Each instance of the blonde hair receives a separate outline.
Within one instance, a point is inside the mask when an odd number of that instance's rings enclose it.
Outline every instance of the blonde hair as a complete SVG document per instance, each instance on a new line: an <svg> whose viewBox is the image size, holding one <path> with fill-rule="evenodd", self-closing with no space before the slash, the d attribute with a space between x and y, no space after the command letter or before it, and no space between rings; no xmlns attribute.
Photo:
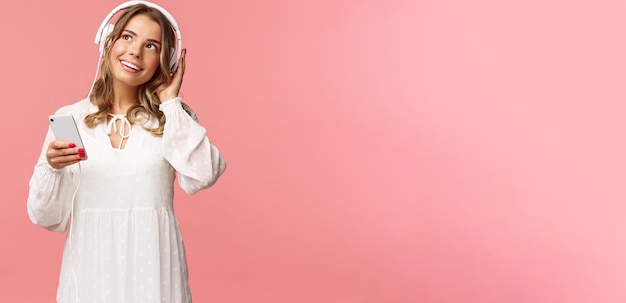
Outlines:
<svg viewBox="0 0 626 303"><path fill-rule="evenodd" d="M162 136L165 122L165 117L159 109L160 102L168 100L160 100L157 94L157 89L172 80L170 65L170 53L175 50L175 36L169 21L158 9L141 4L137 4L127 9L116 22L113 30L106 40L104 48L104 58L101 64L100 78L95 83L90 98L91 103L97 106L98 110L86 116L84 122L88 127L93 128L102 121L106 119L112 108L113 88L110 60L107 60L114 42L121 37L123 30L130 19L138 15L145 15L160 25L162 34L161 40L163 44L160 53L160 66L151 79L139 86L138 95L139 104L132 106L127 113L127 119L132 123L140 122L138 124L155 136ZM153 118L159 123L156 127L151 127L146 124L148 117Z"/></svg>

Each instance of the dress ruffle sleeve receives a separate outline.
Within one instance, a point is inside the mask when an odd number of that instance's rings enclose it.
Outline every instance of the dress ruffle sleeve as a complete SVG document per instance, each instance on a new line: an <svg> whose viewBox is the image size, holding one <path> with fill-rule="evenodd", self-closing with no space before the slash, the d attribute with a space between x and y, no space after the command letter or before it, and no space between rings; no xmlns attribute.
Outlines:
<svg viewBox="0 0 626 303"><path fill-rule="evenodd" d="M73 195L76 189L76 185L73 178L76 164L60 169L56 169L50 166L46 159L46 153L48 145L54 138L52 131L48 129L42 150L29 182L29 192L27 202L27 209L29 217L32 222L49 230L57 232L65 232L71 211Z"/></svg>
<svg viewBox="0 0 626 303"><path fill-rule="evenodd" d="M220 154L216 146L211 143L206 134L205 128L200 125L193 115L184 110L180 97L176 97L161 104L159 108L164 114L166 118L162 140L162 148L163 156L178 173L178 179L180 187L188 194L192 195L201 190L209 187L213 185L223 173L226 168L226 163Z"/></svg>

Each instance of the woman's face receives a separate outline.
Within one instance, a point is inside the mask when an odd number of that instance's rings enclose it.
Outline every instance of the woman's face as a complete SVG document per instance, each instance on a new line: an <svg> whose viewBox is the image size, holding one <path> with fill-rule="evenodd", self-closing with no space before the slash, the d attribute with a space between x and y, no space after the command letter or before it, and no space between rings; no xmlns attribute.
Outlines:
<svg viewBox="0 0 626 303"><path fill-rule="evenodd" d="M131 18L122 32L120 37L114 43L111 49L109 57L114 84L130 87L136 87L145 83L151 79L159 67L160 62L161 42L162 33L160 25L145 15L138 15Z"/></svg>

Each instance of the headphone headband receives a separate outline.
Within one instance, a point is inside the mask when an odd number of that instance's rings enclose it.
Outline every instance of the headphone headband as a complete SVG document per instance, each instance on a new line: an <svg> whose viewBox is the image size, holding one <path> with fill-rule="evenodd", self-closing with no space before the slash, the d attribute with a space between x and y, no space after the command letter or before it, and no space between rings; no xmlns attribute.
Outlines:
<svg viewBox="0 0 626 303"><path fill-rule="evenodd" d="M116 7L105 17L97 31L95 38L95 44L100 44L101 57L105 55L103 51L105 40L112 30L112 24L107 24L117 12L138 4L142 4L159 10L169 21L176 35L177 45L175 52L176 55L170 57L170 68L173 73L176 69L182 52L182 38L179 26L172 14L162 7L156 4L146 1L134 0L136 1L128 1L121 4Z"/></svg>

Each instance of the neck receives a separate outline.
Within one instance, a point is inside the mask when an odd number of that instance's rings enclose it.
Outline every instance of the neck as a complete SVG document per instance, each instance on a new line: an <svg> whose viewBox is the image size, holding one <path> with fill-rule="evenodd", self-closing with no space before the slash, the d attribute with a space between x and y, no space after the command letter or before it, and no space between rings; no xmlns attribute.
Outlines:
<svg viewBox="0 0 626 303"><path fill-rule="evenodd" d="M130 108L138 103L137 93L137 87L120 89L121 88L114 87L114 92L113 97L111 101L111 113L116 114L125 114L128 110Z"/></svg>

